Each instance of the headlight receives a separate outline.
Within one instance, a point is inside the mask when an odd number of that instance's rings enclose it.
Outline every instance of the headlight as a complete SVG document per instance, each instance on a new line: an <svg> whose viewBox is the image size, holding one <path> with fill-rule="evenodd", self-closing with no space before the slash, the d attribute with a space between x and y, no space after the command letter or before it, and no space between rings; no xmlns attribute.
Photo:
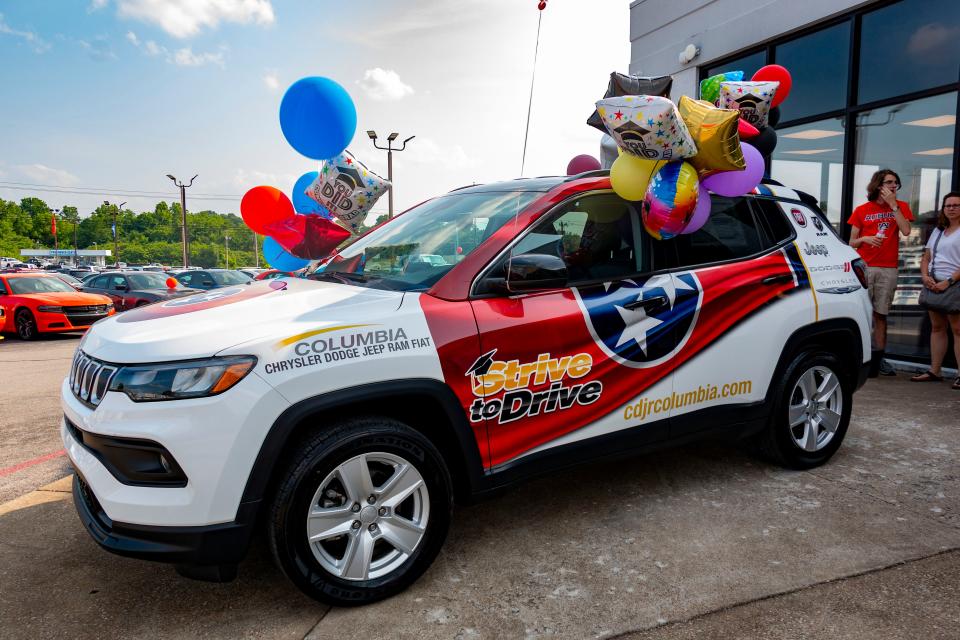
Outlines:
<svg viewBox="0 0 960 640"><path fill-rule="evenodd" d="M229 389L245 377L255 366L257 359L252 356L218 357L201 361L191 361L138 366L124 366L114 375L108 390L126 393L134 402L158 401L202 397L216 395Z"/></svg>
<svg viewBox="0 0 960 640"><path fill-rule="evenodd" d="M45 305L41 305L37 307L38 311L42 312L55 313L63 313L63 307L61 306Z"/></svg>

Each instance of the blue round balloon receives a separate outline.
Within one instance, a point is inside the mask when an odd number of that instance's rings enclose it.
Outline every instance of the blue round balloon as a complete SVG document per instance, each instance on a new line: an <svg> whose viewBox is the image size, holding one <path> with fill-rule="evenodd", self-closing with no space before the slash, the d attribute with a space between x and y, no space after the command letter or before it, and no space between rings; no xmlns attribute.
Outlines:
<svg viewBox="0 0 960 640"><path fill-rule="evenodd" d="M335 81L322 77L308 77L299 80L289 87L282 99L279 113L281 129L288 142L297 152L316 160L323 160L338 155L347 148L354 135L357 122L356 108L347 91Z"/></svg>
<svg viewBox="0 0 960 640"><path fill-rule="evenodd" d="M306 191L318 176L319 172L313 171L304 174L297 180L293 188L292 199L295 211L302 214L311 214L318 215L331 220L331 216L328 210L307 195Z"/></svg>
<svg viewBox="0 0 960 640"><path fill-rule="evenodd" d="M263 254L266 261L272 268L282 271L296 271L303 268L309 264L309 260L296 257L287 252L278 242L271 237L267 236L263 242Z"/></svg>

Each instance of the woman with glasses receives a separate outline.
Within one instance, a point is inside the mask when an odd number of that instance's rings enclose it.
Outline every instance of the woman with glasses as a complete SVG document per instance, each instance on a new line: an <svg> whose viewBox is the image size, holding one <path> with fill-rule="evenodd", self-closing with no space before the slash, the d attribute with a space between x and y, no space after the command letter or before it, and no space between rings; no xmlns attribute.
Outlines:
<svg viewBox="0 0 960 640"><path fill-rule="evenodd" d="M910 378L914 382L942 381L941 367L949 342L948 327L952 330L955 358L960 364L960 284L960 229L960 192L951 192L944 197L937 227L928 240L921 263L921 272L925 290L921 295L920 304L927 309L931 320L931 369ZM960 390L960 375L953 382L951 389Z"/></svg>
<svg viewBox="0 0 960 640"><path fill-rule="evenodd" d="M891 169L882 169L874 173L867 186L868 201L855 209L847 222L851 225L850 245L856 249L867 265L868 290L873 308L873 348L871 374L895 375L893 367L883 359L887 335L887 318L897 286L900 235L909 236L911 229L910 223L914 217L907 203L896 199L896 195L901 186L899 176Z"/></svg>

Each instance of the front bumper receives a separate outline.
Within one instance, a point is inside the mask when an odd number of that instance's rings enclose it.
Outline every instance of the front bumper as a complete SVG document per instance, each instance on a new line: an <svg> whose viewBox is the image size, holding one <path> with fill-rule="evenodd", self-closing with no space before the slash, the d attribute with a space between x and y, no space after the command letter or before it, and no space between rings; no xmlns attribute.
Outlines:
<svg viewBox="0 0 960 640"><path fill-rule="evenodd" d="M241 500L247 481L267 432L289 403L256 374L252 373L227 392L213 397L163 402L134 403L123 393L107 392L95 410L74 397L67 379L61 387L61 402L64 413L61 436L70 461L87 484L99 507L110 521L135 527L192 528L236 522L242 509ZM78 431L100 437L105 441L148 441L167 451L186 477L186 483L179 486L158 486L150 482L137 482L104 462L104 458L76 439Z"/></svg>
<svg viewBox="0 0 960 640"><path fill-rule="evenodd" d="M115 310L111 307L107 312L97 313L69 314L64 313L36 312L34 316L38 331L42 333L55 332L65 332L86 330L96 322L114 314Z"/></svg>
<svg viewBox="0 0 960 640"><path fill-rule="evenodd" d="M73 498L79 516L87 531L100 546L106 550L122 556L185 565L233 565L239 563L245 554L252 537L259 502L242 503L235 522L214 525L191 527L169 527L142 525L114 522L106 514L81 474L76 472L73 482Z"/></svg>

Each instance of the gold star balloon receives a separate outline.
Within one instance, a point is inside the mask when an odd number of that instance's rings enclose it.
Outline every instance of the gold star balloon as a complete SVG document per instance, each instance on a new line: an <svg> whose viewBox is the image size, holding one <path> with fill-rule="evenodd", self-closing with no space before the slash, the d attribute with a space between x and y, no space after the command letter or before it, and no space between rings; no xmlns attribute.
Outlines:
<svg viewBox="0 0 960 640"><path fill-rule="evenodd" d="M677 110L695 142L698 153L688 160L701 176L720 171L730 171L743 170L746 166L742 152L738 129L739 111L730 109L720 109L705 101L694 100L686 96L681 96Z"/></svg>

